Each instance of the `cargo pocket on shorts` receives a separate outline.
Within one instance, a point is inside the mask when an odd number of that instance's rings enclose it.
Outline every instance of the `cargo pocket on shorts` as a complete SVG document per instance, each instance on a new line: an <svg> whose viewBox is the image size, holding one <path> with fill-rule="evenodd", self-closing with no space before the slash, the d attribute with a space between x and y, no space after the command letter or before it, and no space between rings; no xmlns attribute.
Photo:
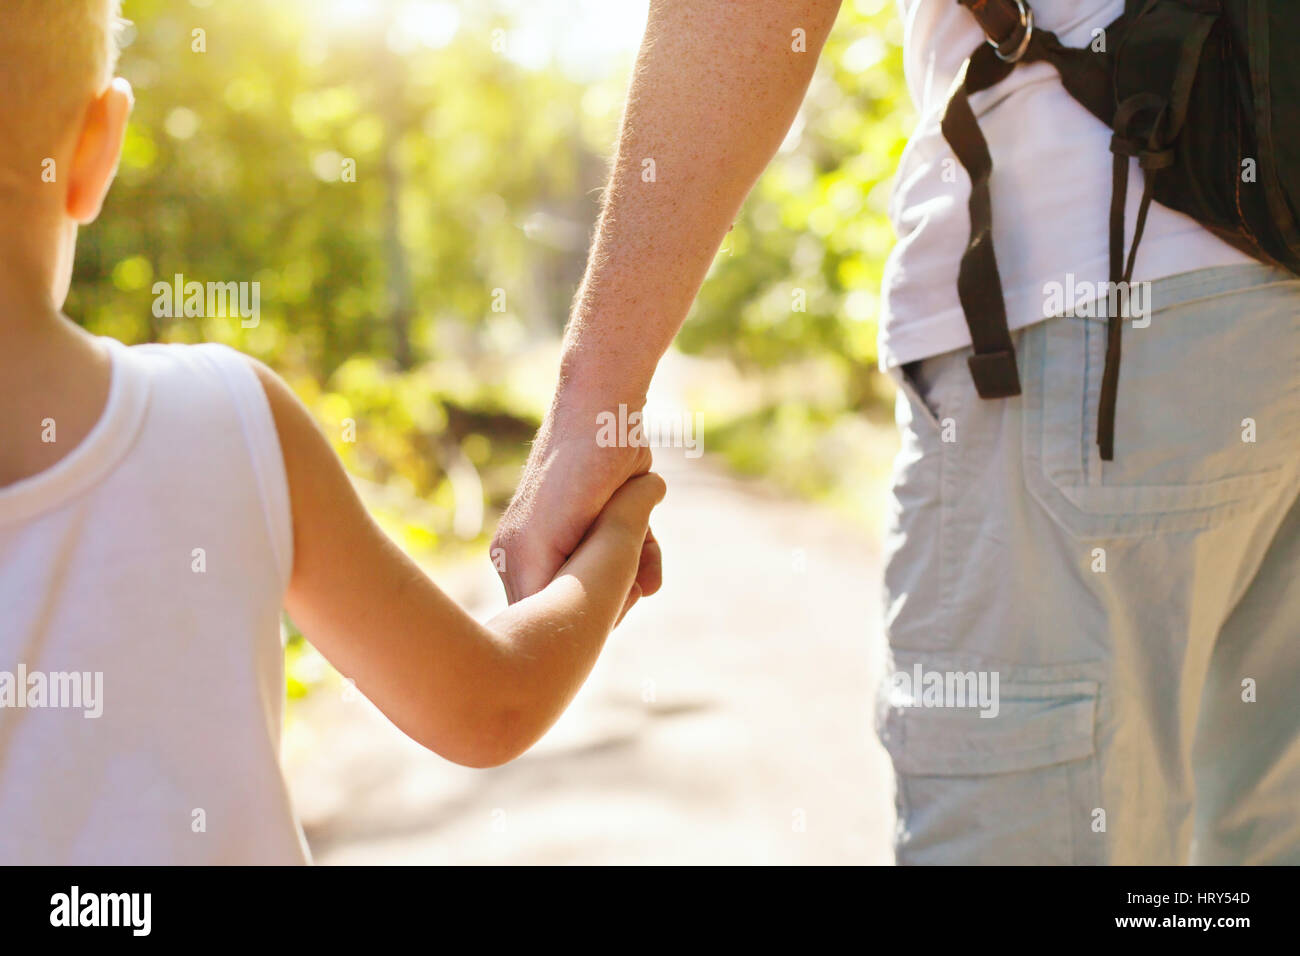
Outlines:
<svg viewBox="0 0 1300 956"><path fill-rule="evenodd" d="M1150 311L1140 323L1127 321L1123 330L1114 461L1102 462L1096 444L1097 418L1107 334L1105 318L1051 318L1026 330L1022 340L1024 478L1031 493L1062 527L1078 537L1113 537L1204 530L1261 508L1278 488L1300 442L1300 417L1294 384L1300 364L1300 338L1296 316L1300 303L1300 283L1262 265L1200 270L1153 282L1145 296Z"/></svg>
<svg viewBox="0 0 1300 956"><path fill-rule="evenodd" d="M894 764L897 785L898 825L897 851L899 864L1088 864L1105 862L1105 833L1093 831L1101 801L1096 740L1101 703L1102 665L1088 663L1041 667L991 667L957 655L895 652L894 677L884 689L880 736Z"/></svg>

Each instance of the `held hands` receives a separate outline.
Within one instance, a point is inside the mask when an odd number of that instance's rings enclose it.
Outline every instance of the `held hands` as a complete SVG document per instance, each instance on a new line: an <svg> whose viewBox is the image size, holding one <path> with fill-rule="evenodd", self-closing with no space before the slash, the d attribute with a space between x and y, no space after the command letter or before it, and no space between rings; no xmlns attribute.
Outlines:
<svg viewBox="0 0 1300 956"><path fill-rule="evenodd" d="M493 553L502 548L504 563L501 576L511 604L539 591L550 582L588 534L611 522L625 522L629 507L645 505L646 522L651 508L663 495L663 480L655 475L652 482L628 481L649 472L652 456L648 446L602 447L596 443L596 415L569 414L565 420L553 410L538 433L520 485L492 541ZM640 598L658 591L662 580L661 552L648 523L644 523L636 576L623 608L624 613ZM644 503L647 488L659 489L652 502Z"/></svg>
<svg viewBox="0 0 1300 956"><path fill-rule="evenodd" d="M556 579L571 576L579 581L590 600L592 612L599 616L606 607L617 615L606 619L610 627L617 624L644 592L636 577L648 532L650 512L663 498L667 487L659 474L647 473L630 479L617 489L567 562L557 572Z"/></svg>
<svg viewBox="0 0 1300 956"><path fill-rule="evenodd" d="M476 766L495 766L525 751L551 726L577 694L592 668L607 637L642 591L636 580L651 511L666 492L663 480L653 473L633 476L614 491L572 553L542 590L517 600L485 625L495 637L486 644L493 649L488 675L475 681L474 717L465 721L466 735L480 743L458 759Z"/></svg>

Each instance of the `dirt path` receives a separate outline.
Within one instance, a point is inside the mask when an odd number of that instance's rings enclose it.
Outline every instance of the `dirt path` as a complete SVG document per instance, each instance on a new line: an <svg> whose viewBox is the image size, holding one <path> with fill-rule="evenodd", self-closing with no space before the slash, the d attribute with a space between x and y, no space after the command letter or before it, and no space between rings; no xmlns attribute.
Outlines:
<svg viewBox="0 0 1300 956"><path fill-rule="evenodd" d="M878 544L823 508L787 499L731 476L709 461L662 451L655 462L671 488L655 522L666 560L664 591L634 609L615 636L573 708L532 752L508 767L479 772L451 765L409 741L364 700L334 691L320 692L297 707L286 750L293 792L318 863L548 863L888 863L892 811L887 760L871 734L870 693L879 672L880 627ZM487 558L446 580L449 589L483 616L504 605Z"/></svg>

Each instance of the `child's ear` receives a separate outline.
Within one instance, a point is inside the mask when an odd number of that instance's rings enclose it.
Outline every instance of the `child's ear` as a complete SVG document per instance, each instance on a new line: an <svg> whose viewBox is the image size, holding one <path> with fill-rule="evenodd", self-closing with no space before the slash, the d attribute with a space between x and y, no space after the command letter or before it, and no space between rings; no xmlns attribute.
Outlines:
<svg viewBox="0 0 1300 956"><path fill-rule="evenodd" d="M71 170L67 180L68 186L66 212L73 220L82 225L89 224L98 216L118 166L127 122L133 105L133 95L130 85L125 79L118 77L113 79L104 92L92 101L86 113L73 155Z"/></svg>

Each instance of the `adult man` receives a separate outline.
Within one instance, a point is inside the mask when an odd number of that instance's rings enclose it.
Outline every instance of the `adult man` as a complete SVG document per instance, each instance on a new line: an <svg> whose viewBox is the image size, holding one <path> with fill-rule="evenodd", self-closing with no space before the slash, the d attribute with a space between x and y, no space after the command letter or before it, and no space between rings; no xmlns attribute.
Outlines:
<svg viewBox="0 0 1300 956"><path fill-rule="evenodd" d="M958 265L969 236L969 180L941 135L939 121L962 62L984 37L969 11L952 0L902 0L908 82L921 119L899 169L892 215L899 238L885 275L881 340L882 363L898 383L903 446L896 469L886 577L886 626L898 673L935 675L938 686L995 673L1001 701L994 716L894 686L881 727L898 775L900 862L1276 862L1300 859L1300 712L1284 704L1300 687L1300 585L1292 571L1300 554L1300 380L1300 283L1223 243L1186 216L1153 206L1132 279L1150 294L1126 335L1112 462L1093 443L1106 342L1107 210L1111 187L1110 131L1066 93L1051 65L1028 64L971 101L994 158L992 224L1023 393L990 402L977 396L967 364L971 340L957 292ZM650 462L645 448L596 448L593 422L602 409L641 405L656 363L676 332L737 209L791 124L839 5L838 0L654 0L632 87L604 211L567 335L559 389L497 540L507 553L506 589L513 600L535 591L574 546L608 494ZM1034 14L1068 46L1087 47L1124 10L1123 0L1036 0ZM659 548L647 537L639 582L646 594L659 587ZM1130 236L1142 175L1130 168ZM657 169L652 184L641 177L646 159Z"/></svg>

